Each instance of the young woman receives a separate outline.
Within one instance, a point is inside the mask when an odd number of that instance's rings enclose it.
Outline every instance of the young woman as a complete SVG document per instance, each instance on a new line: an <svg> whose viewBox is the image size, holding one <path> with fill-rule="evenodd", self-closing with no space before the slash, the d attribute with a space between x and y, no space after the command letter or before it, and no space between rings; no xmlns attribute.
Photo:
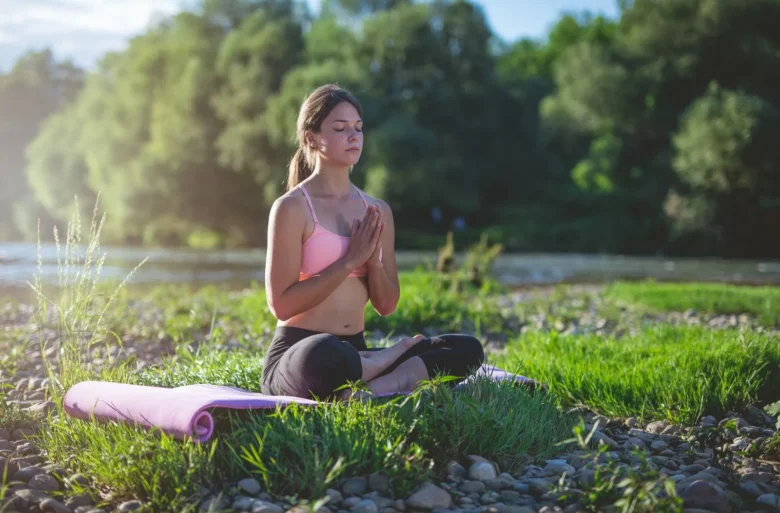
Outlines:
<svg viewBox="0 0 780 513"><path fill-rule="evenodd" d="M348 382L362 380L377 395L412 391L419 382L437 374L452 375L464 379L482 365L484 355L481 343L474 337L458 334L447 334L429 338L420 335L402 340L387 349L368 349L364 337L364 309L367 302L382 316L390 315L396 309L400 291L394 249L394 222L390 207L383 201L369 197L350 182L350 171L360 158L363 146L362 107L349 92L335 85L325 85L315 90L302 104L297 123L298 149L289 166L288 192L274 202L270 213L265 281L269 308L279 320L274 337L265 358L262 379L262 393L322 399L351 397L351 390L334 391Z"/></svg>

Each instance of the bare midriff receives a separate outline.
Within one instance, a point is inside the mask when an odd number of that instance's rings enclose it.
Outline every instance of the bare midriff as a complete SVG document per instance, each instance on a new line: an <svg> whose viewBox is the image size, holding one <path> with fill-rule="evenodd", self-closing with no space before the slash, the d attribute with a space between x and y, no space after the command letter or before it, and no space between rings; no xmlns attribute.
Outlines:
<svg viewBox="0 0 780 513"><path fill-rule="evenodd" d="M337 335L351 335L364 330L364 309L369 299L368 286L368 281L366 277L348 277L323 301L314 307L285 321L279 321L277 325L295 327Z"/></svg>

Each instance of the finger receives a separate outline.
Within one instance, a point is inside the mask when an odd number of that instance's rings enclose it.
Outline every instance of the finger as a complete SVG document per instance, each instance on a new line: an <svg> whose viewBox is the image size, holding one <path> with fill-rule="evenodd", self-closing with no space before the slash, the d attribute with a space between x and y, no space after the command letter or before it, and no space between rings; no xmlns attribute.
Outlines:
<svg viewBox="0 0 780 513"><path fill-rule="evenodd" d="M372 213L372 209L370 207L368 208L367 208L365 213L364 216L363 221L369 221L371 218Z"/></svg>
<svg viewBox="0 0 780 513"><path fill-rule="evenodd" d="M383 230L383 224L380 223L374 231L373 235L371 239L371 247L375 249L380 239L381 234Z"/></svg>

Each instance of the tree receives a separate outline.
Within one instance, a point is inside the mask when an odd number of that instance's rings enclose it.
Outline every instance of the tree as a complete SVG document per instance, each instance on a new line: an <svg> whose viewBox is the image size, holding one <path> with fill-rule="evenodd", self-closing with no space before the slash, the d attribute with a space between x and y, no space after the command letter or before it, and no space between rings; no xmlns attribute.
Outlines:
<svg viewBox="0 0 780 513"><path fill-rule="evenodd" d="M699 232L709 235L720 251L729 256L758 256L769 255L780 249L777 239L767 235L776 232L780 217L780 151L776 142L780 134L780 111L773 105L759 97L742 92L724 89L714 82L704 96L694 102L682 117L680 129L673 138L675 151L674 168L686 187L683 192L672 190L667 201L667 212L673 220L676 233Z"/></svg>
<svg viewBox="0 0 780 513"><path fill-rule="evenodd" d="M3 157L0 169L0 217L0 239L9 239L25 234L29 237L35 233L36 225L15 226L11 221L19 217L13 213L21 207L13 207L15 203L26 197L25 205L38 212L39 208L33 199L24 173L25 163L25 148L35 138L44 120L50 115L71 102L81 87L84 73L69 62L56 62L50 50L31 52L21 57L7 75L0 75L0 153Z"/></svg>

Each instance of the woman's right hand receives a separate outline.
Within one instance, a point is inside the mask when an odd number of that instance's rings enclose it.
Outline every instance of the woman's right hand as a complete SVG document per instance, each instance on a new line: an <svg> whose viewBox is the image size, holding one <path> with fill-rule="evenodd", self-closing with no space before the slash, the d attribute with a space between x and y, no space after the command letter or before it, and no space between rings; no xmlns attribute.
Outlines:
<svg viewBox="0 0 780 513"><path fill-rule="evenodd" d="M363 265L371 256L374 252L379 241L383 226L379 219L380 215L379 208L374 205L369 205L364 218L360 221L354 220L350 242L347 252L344 258L346 265L352 270L356 269Z"/></svg>

